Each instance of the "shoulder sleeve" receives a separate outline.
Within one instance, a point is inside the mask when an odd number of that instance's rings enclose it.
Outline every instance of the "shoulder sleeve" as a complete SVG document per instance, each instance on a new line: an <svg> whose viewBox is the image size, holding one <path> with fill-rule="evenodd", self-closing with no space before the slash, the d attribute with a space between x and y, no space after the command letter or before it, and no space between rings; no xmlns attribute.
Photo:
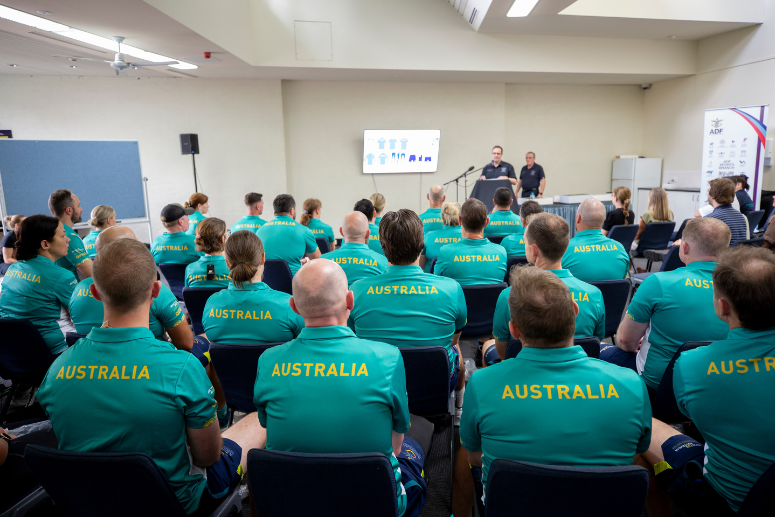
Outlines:
<svg viewBox="0 0 775 517"><path fill-rule="evenodd" d="M465 298L462 287L455 281L455 285L457 290L457 316L455 324L455 333L462 331L465 326L467 322L467 306Z"/></svg>
<svg viewBox="0 0 775 517"><path fill-rule="evenodd" d="M595 301L597 312L597 319L595 327L595 336L599 338L602 343L605 336L605 309L604 302L602 296L602 294L599 290L593 294L595 294L596 302Z"/></svg>
<svg viewBox="0 0 775 517"><path fill-rule="evenodd" d="M328 240L329 243L334 243L336 239L335 238L334 232L332 227L331 226L327 226L325 230Z"/></svg>
<svg viewBox="0 0 775 517"><path fill-rule="evenodd" d="M192 262L186 267L184 275L185 279L184 284L185 287L190 287L190 277L194 275L194 270L193 265L197 262Z"/></svg>
<svg viewBox="0 0 775 517"><path fill-rule="evenodd" d="M639 323L648 323L654 313L658 308L662 299L663 294L660 280L657 275L651 275L644 280L632 299L628 307L626 316Z"/></svg>
<svg viewBox="0 0 775 517"><path fill-rule="evenodd" d="M447 266L444 260L445 252L446 247L442 247L439 251L436 258L436 262L434 266L433 273L438 276L443 276Z"/></svg>
<svg viewBox="0 0 775 517"><path fill-rule="evenodd" d="M641 379L640 382L642 390L643 403L640 417L642 424L642 433L636 449L636 453L641 454L649 450L651 439L652 415L652 410L647 388L645 383Z"/></svg>
<svg viewBox="0 0 775 517"><path fill-rule="evenodd" d="M205 305L204 310L202 316L202 327L207 334L211 322L209 316L210 311L214 308L213 306L218 297L219 293L215 293L209 297ZM209 340L213 340L213 336L208 336Z"/></svg>
<svg viewBox="0 0 775 517"><path fill-rule="evenodd" d="M69 271L63 269L62 273L53 287L54 294L62 306L69 307L71 298L78 283L77 278Z"/></svg>
<svg viewBox="0 0 775 517"><path fill-rule="evenodd" d="M511 178L517 179L516 173L515 169L512 164L509 164L509 166L507 176Z"/></svg>
<svg viewBox="0 0 775 517"><path fill-rule="evenodd" d="M314 235L309 229L305 227L304 235L305 241L305 253L314 253L318 248L316 240Z"/></svg>
<svg viewBox="0 0 775 517"><path fill-rule="evenodd" d="M301 331L305 326L303 318L292 310L288 304L287 308L289 320L289 328L292 333L294 338L298 337L298 336Z"/></svg>
<svg viewBox="0 0 775 517"><path fill-rule="evenodd" d="M493 322L493 334L497 340L506 343L510 340L511 336L508 324L510 320L510 310L508 304L509 289L504 289L498 297Z"/></svg>
<svg viewBox="0 0 775 517"><path fill-rule="evenodd" d="M540 179L545 179L545 172L542 166L539 172L538 177Z"/></svg>
<svg viewBox="0 0 775 517"><path fill-rule="evenodd" d="M8 248L12 249L14 246L14 242L10 242L13 240L13 236L15 235L13 231L11 231L6 233L0 242L0 245L4 248Z"/></svg>
<svg viewBox="0 0 775 517"><path fill-rule="evenodd" d="M687 390L683 369L686 359L685 355L683 352L675 362L673 373L673 389L678 407L681 412L688 417L691 418L688 407L688 401Z"/></svg>
<svg viewBox="0 0 775 517"><path fill-rule="evenodd" d="M391 377L390 394L390 406L392 410L393 427L393 431L400 434L406 433L410 426L410 416L408 406L404 363L401 355L399 351L394 371Z"/></svg>
<svg viewBox="0 0 775 517"><path fill-rule="evenodd" d="M266 390L260 388L265 381L264 379L267 374L265 369L269 368L268 363L271 354L263 353L259 359L258 363L256 379L254 386L254 394L253 401L256 408L259 421L262 427L266 428L267 422L267 415L266 410L267 400L262 396Z"/></svg>
<svg viewBox="0 0 775 517"><path fill-rule="evenodd" d="M157 303L158 309L154 311L154 315L162 324L165 329L172 328L185 321L185 316L176 298L169 288L162 284Z"/></svg>
<svg viewBox="0 0 775 517"><path fill-rule="evenodd" d="M614 212L612 211L606 215L606 218L602 226L602 229L608 231L615 225L614 218Z"/></svg>
<svg viewBox="0 0 775 517"><path fill-rule="evenodd" d="M463 404L463 408L459 430L460 439L463 446L467 451L476 452L482 450L481 436L479 431L480 417L478 414L478 400L476 387L478 379L474 376L469 380L466 391L467 391Z"/></svg>
<svg viewBox="0 0 775 517"><path fill-rule="evenodd" d="M379 254L376 254L376 259L378 264L378 268L380 271L380 273L384 273L386 270L388 266L388 262L387 258L383 255Z"/></svg>
<svg viewBox="0 0 775 517"><path fill-rule="evenodd" d="M653 217L650 211L646 211L641 217L645 224L647 224L647 225L653 221Z"/></svg>
<svg viewBox="0 0 775 517"><path fill-rule="evenodd" d="M82 240L76 235L70 241L68 250L67 259L73 266L77 267L90 260Z"/></svg>
<svg viewBox="0 0 775 517"><path fill-rule="evenodd" d="M186 427L193 429L200 429L208 427L215 420L217 403L214 398L214 390L203 367L191 354L188 354L175 385L175 397L176 403L185 416Z"/></svg>

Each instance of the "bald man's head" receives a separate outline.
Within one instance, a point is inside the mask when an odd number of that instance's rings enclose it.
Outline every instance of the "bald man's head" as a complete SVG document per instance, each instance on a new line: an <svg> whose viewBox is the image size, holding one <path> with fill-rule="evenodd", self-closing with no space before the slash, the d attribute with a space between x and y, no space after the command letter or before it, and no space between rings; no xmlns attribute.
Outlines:
<svg viewBox="0 0 775 517"><path fill-rule="evenodd" d="M445 199L445 193L444 188L440 185L435 185L431 187L428 195L428 199L430 202L432 207L439 208Z"/></svg>
<svg viewBox="0 0 775 517"><path fill-rule="evenodd" d="M590 198L583 201L578 207L577 214L580 221L577 218L577 226L579 230L596 229L600 229L605 221L606 215L606 209L602 202L594 198Z"/></svg>
<svg viewBox="0 0 775 517"><path fill-rule="evenodd" d="M130 239L137 240L135 233L128 227L120 226L114 226L100 232L96 240L96 251L99 252L104 247L117 240L126 238Z"/></svg>
<svg viewBox="0 0 775 517"><path fill-rule="evenodd" d="M329 318L338 319L347 318L349 292L347 278L342 268L333 260L318 259L310 262L302 267L293 278L292 288L293 296L292 300L297 311L304 319L307 325L314 320Z"/></svg>
<svg viewBox="0 0 775 517"><path fill-rule="evenodd" d="M351 242L364 243L369 227L369 222L365 215L359 211L354 211L347 214L344 218L340 230L344 238L344 242Z"/></svg>

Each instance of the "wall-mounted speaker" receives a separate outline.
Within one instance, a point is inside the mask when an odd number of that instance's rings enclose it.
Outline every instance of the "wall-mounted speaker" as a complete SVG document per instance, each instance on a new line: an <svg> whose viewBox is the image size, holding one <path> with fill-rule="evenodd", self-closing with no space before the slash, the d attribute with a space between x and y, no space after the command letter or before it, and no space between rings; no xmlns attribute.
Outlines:
<svg viewBox="0 0 775 517"><path fill-rule="evenodd" d="M198 134L180 134L181 155L185 155L194 154L199 154Z"/></svg>

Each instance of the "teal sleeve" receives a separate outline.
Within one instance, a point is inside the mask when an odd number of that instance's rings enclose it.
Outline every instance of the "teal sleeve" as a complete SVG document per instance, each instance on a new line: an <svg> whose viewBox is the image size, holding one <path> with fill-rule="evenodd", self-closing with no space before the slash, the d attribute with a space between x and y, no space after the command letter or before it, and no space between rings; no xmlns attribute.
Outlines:
<svg viewBox="0 0 775 517"><path fill-rule="evenodd" d="M332 227L328 226L325 229L325 233L327 237L328 242L330 243L334 243L336 239L333 231Z"/></svg>
<svg viewBox="0 0 775 517"><path fill-rule="evenodd" d="M157 303L152 305L153 310L155 305L157 307L153 315L162 325L166 329L172 328L185 321L185 316L175 296L168 287L162 284Z"/></svg>
<svg viewBox="0 0 775 517"><path fill-rule="evenodd" d="M641 454L648 451L651 442L652 424L652 409L647 388L645 382L641 379L639 379L642 390L642 400L643 400L641 413L642 433L635 453Z"/></svg>
<svg viewBox="0 0 775 517"><path fill-rule="evenodd" d="M304 233L305 241L305 253L313 253L318 250L317 242L313 233L307 229Z"/></svg>
<svg viewBox="0 0 775 517"><path fill-rule="evenodd" d="M439 252L436 258L436 262L434 266L433 273L438 276L443 276L444 270L445 272L446 266L444 260L444 248L442 247Z"/></svg>
<svg viewBox="0 0 775 517"><path fill-rule="evenodd" d="M205 305L202 317L202 327L205 333L210 329L214 327L214 323L216 319L213 316L212 321L208 316L213 308L214 302L216 298L219 293L215 293L214 295L211 295ZM215 340L214 336L208 336L208 338L211 342ZM213 324L212 326L210 325L211 321Z"/></svg>
<svg viewBox="0 0 775 517"><path fill-rule="evenodd" d="M268 354L264 354L259 358L256 379L254 386L254 396L253 401L257 411L258 420L263 428L266 429L267 424L266 401L262 397L264 390L261 389L262 381L261 370L266 368Z"/></svg>
<svg viewBox="0 0 775 517"><path fill-rule="evenodd" d="M510 310L508 304L508 299L510 291L510 287L502 291L498 298L494 315L493 324L493 334L498 341L508 343L511 337L509 328L510 314Z"/></svg>
<svg viewBox="0 0 775 517"><path fill-rule="evenodd" d="M388 262L387 258L383 255L378 254L377 257L378 268L380 271L380 273L384 273L386 270L388 266Z"/></svg>
<svg viewBox="0 0 775 517"><path fill-rule="evenodd" d="M180 351L187 355L184 363L175 385L175 401L185 416L186 427L193 429L200 429L208 427L216 418L217 403L214 398L214 390L205 370L199 362L192 354Z"/></svg>
<svg viewBox="0 0 775 517"><path fill-rule="evenodd" d="M466 395L464 400L459 430L459 434L462 446L468 451L473 452L477 452L482 450L481 436L479 430L479 426L478 403L476 389L477 379L474 375L469 381L466 388Z"/></svg>
<svg viewBox="0 0 775 517"><path fill-rule="evenodd" d="M66 258L75 267L77 267L90 259L86 251L82 240L77 236L72 237L69 244L68 252Z"/></svg>
<svg viewBox="0 0 775 517"><path fill-rule="evenodd" d="M195 274L193 266L196 262L193 262L187 266L185 270L184 276L185 280L184 285L186 287L190 287L190 278Z"/></svg>
<svg viewBox="0 0 775 517"><path fill-rule="evenodd" d="M393 431L397 433L402 434L409 430L410 426L410 416L409 412L404 363L400 351L397 355L396 365L391 379L390 394L390 406L392 410Z"/></svg>
<svg viewBox="0 0 775 517"><path fill-rule="evenodd" d="M156 263L159 264L159 259L158 257L159 253L157 249L157 244L158 238L152 241L151 246L151 253Z"/></svg>
<svg viewBox="0 0 775 517"><path fill-rule="evenodd" d="M457 316L455 324L455 333L461 332L465 326L467 322L467 306L463 290L461 286L456 282L457 292Z"/></svg>
<svg viewBox="0 0 775 517"><path fill-rule="evenodd" d="M298 336L301 331L305 326L303 318L299 315L289 308L289 326L294 338L298 337Z"/></svg>
<svg viewBox="0 0 775 517"><path fill-rule="evenodd" d="M648 323L653 315L656 311L663 296L661 284L657 275L651 275L644 280L632 299L627 309L627 316L639 323Z"/></svg>
<svg viewBox="0 0 775 517"><path fill-rule="evenodd" d="M604 302L602 298L602 294L598 291L596 294L597 301L596 299L597 314L598 316L595 328L595 336L599 338L602 341L605 335L605 309Z"/></svg>
<svg viewBox="0 0 775 517"><path fill-rule="evenodd" d="M685 358L683 352L675 362L673 373L673 389L678 407L681 412L688 417L691 418L687 405L688 400L686 386L682 370Z"/></svg>
<svg viewBox="0 0 775 517"><path fill-rule="evenodd" d="M54 294L62 306L69 307L72 296L78 283L77 278L70 271L64 270L62 274L54 286Z"/></svg>

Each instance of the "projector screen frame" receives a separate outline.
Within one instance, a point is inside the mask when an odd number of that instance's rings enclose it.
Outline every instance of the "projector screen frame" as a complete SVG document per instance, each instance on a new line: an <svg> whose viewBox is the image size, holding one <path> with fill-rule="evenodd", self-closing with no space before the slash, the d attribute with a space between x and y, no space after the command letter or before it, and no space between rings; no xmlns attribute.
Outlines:
<svg viewBox="0 0 775 517"><path fill-rule="evenodd" d="M363 137L362 168L362 174L414 174L433 173L438 172L439 168L440 145L441 129L364 129ZM408 146L410 141L406 137L413 132L426 132L431 133L431 144L425 147ZM402 165L407 168L415 166L413 170L397 170L395 166ZM390 170L379 170L379 168L394 165ZM393 145L393 149L386 147L389 142ZM419 163L429 166L415 167ZM430 150L432 154L425 154ZM387 163L378 163L382 161Z"/></svg>

